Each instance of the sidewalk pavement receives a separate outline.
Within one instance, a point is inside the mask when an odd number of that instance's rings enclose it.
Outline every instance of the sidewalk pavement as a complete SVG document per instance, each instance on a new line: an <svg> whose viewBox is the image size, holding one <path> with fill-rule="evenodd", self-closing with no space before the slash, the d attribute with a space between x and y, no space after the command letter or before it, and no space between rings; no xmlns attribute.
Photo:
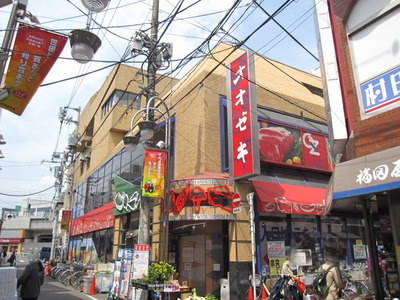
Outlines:
<svg viewBox="0 0 400 300"><path fill-rule="evenodd" d="M81 292L75 289L71 286L66 286L49 276L45 276L45 282L54 286L56 286L61 290L68 290L69 293L74 294L80 299L84 298L94 300L107 300L108 298L108 293L100 293L92 294L90 295L83 292Z"/></svg>

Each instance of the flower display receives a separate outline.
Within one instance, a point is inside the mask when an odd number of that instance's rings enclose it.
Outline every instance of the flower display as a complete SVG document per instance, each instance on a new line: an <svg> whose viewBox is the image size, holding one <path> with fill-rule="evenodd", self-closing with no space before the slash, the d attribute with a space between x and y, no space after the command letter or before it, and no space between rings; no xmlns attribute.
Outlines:
<svg viewBox="0 0 400 300"><path fill-rule="evenodd" d="M146 278L146 280L148 284L157 283L162 283L165 281L169 280L172 276L176 274L176 271L174 267L170 264L164 261L159 261L161 262L152 262L148 269L148 274Z"/></svg>

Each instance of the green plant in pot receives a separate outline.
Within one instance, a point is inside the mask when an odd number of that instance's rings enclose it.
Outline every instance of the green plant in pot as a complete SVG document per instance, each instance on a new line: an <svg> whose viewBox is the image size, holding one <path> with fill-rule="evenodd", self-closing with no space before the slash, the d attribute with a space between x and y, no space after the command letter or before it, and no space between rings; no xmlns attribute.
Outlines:
<svg viewBox="0 0 400 300"><path fill-rule="evenodd" d="M172 279L172 278L176 273L176 271L174 267L170 264L164 261L159 261L161 262L152 262L148 269L148 274L146 277L146 281L148 285L159 284L163 284L165 280L166 281Z"/></svg>

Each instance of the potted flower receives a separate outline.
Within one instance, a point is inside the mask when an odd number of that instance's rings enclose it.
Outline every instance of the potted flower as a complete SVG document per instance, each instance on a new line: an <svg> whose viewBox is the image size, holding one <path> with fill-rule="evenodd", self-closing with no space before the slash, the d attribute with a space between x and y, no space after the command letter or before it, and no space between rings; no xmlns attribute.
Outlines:
<svg viewBox="0 0 400 300"><path fill-rule="evenodd" d="M146 277L146 281L149 286L157 285L163 285L164 281L170 280L176 273L176 271L174 267L170 264L166 262L162 261L158 262L152 262L148 269L148 273ZM156 288L161 289L161 286L159 286Z"/></svg>

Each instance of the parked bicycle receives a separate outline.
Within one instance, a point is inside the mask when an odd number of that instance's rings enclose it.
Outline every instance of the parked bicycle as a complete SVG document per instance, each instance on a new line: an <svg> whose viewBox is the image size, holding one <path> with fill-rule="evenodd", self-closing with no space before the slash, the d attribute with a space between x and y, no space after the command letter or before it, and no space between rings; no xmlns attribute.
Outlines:
<svg viewBox="0 0 400 300"><path fill-rule="evenodd" d="M79 263L73 263L69 264L58 264L49 271L52 277L66 286L71 286L80 291L83 287L84 281L84 277L88 270L93 270L95 266L91 265L86 265Z"/></svg>
<svg viewBox="0 0 400 300"><path fill-rule="evenodd" d="M306 286L302 280L300 275L282 275L276 283L272 289L269 295L269 300L277 300L281 299L288 300L298 299L299 295L301 295L305 292Z"/></svg>
<svg viewBox="0 0 400 300"><path fill-rule="evenodd" d="M361 281L354 281L351 279L351 275L350 275L346 273L342 275L342 279L344 283L344 287L342 291L342 298L345 299L353 299L359 296L364 295L370 295L370 293L369 289L366 284Z"/></svg>

